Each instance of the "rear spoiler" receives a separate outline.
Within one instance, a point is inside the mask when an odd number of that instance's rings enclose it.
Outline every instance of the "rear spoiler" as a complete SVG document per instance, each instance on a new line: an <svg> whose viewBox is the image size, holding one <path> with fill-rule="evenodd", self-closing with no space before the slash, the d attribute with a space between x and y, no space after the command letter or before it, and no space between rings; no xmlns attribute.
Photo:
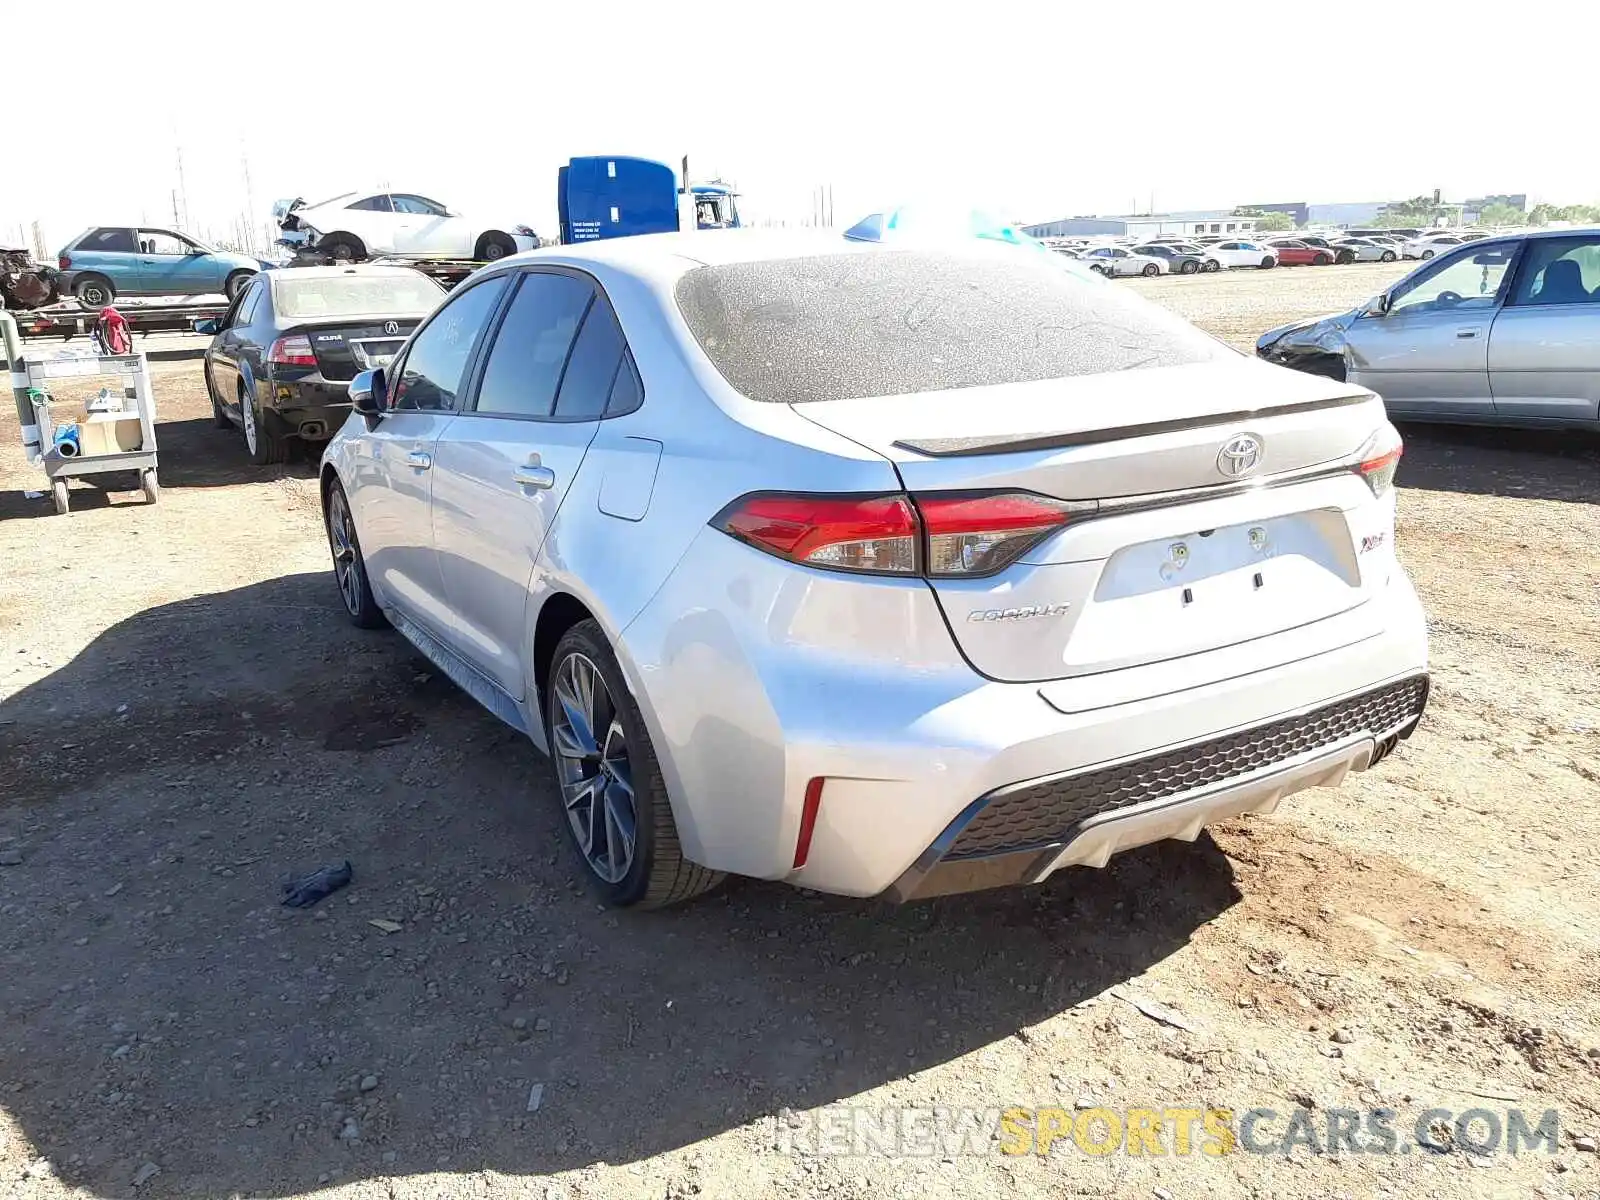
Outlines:
<svg viewBox="0 0 1600 1200"><path fill-rule="evenodd" d="M1371 393L1365 393L1271 407L1076 432L1041 433L967 438L896 439L894 446L930 457L958 457L1071 448L1177 431L1203 425L1235 423L1246 420L1366 403L1374 398Z"/></svg>

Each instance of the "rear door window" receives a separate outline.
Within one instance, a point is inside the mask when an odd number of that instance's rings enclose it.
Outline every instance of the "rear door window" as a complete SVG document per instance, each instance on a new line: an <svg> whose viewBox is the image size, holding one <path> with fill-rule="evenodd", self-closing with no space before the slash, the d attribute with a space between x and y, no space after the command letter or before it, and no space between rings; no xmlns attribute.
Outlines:
<svg viewBox="0 0 1600 1200"><path fill-rule="evenodd" d="M1519 272L1511 303L1515 305L1547 305L1600 304L1600 235L1589 234L1570 237L1531 239L1528 244L1526 260Z"/></svg>
<svg viewBox="0 0 1600 1200"><path fill-rule="evenodd" d="M555 417L560 420L597 420L604 414L625 346L622 332L606 300L597 294L573 343L556 401Z"/></svg>
<svg viewBox="0 0 1600 1200"><path fill-rule="evenodd" d="M595 291L591 284L574 276L550 272L525 272L489 352L478 389L475 410L483 414L546 419L550 418L575 334Z"/></svg>
<svg viewBox="0 0 1600 1200"><path fill-rule="evenodd" d="M754 401L795 403L987 386L1216 360L1235 353L1164 309L1071 272L1049 254L1018 247L973 247L969 250L882 250L702 266L686 273L676 284L676 300L690 330L713 365L735 389Z"/></svg>
<svg viewBox="0 0 1600 1200"><path fill-rule="evenodd" d="M138 250L132 230L128 228L99 228L84 237L77 248L87 251L126 253L134 253Z"/></svg>

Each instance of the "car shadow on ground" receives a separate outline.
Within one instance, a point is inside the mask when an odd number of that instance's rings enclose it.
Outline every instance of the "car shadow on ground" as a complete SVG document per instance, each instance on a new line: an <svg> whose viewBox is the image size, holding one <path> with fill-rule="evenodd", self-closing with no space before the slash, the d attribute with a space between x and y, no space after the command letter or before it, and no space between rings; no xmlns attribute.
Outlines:
<svg viewBox="0 0 1600 1200"><path fill-rule="evenodd" d="M1553 500L1578 503L1600 503L1600 434L1574 430L1533 431L1486 427L1402 423L1406 446L1396 483L1403 488Z"/></svg>
<svg viewBox="0 0 1600 1200"><path fill-rule="evenodd" d="M395 636L348 627L327 576L308 573L150 609L103 632L68 663L0 704L0 847L20 851L22 864L0 868L0 1102L64 1179L99 1195L124 1195L144 1163L160 1167L139 1194L293 1194L327 1181L482 1168L523 1175L640 1159L778 1114L834 1102L1000 1043L1164 959L1238 899L1230 864L1212 841L1160 845L1023 890L955 897L909 907L804 894L774 884L733 883L689 906L657 913L606 913L579 884L543 761L527 742L476 707ZM356 882L308 911L278 905L283 873L348 858ZM978 1107L1053 1099L1050 1082L1007 1077L1007 1094L944 1095L946 1103ZM1063 1079L1095 1078L1095 1063L1061 1061Z"/></svg>
<svg viewBox="0 0 1600 1200"><path fill-rule="evenodd" d="M217 428L211 418L199 418L158 424L157 435L161 461L160 476L163 487L180 488L211 487L257 482L285 475L315 477L322 446L308 449L296 439L291 439L289 460L283 465L258 466L250 462L241 431L231 424L227 429Z"/></svg>

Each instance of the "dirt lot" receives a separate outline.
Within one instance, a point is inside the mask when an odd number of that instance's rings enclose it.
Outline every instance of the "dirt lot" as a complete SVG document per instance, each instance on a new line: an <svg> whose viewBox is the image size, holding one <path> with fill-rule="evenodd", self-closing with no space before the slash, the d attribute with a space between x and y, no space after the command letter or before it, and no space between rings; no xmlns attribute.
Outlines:
<svg viewBox="0 0 1600 1200"><path fill-rule="evenodd" d="M541 760L392 635L362 634L344 623L328 570L310 464L252 469L234 433L214 430L194 363L159 366L163 497L158 506L77 489L70 519L29 498L14 420L0 423L0 946L0 1196L675 1197L1059 1197L1600 1196L1600 1047L1600 888L1600 445L1579 438L1411 428L1401 477L1399 547L1430 612L1436 686L1421 731L1378 769L1187 845L1162 845L1022 891L896 909L741 882L681 911L610 917L576 886ZM1394 1107L1403 1142L1423 1109L1560 1110L1556 1153L1175 1154L1090 1156L1065 1139L1050 1157L1005 1155L991 1142L919 1156L818 1154L818 1115L844 1105L876 1110L907 1106L1211 1107L1276 1110L1262 1137L1281 1139L1296 1108L1322 1131L1330 1108ZM1133 285L1242 346L1272 323L1345 306L1377 290L1397 269L1350 267L1139 281ZM356 883L311 911L278 907L283 873L349 857Z"/></svg>

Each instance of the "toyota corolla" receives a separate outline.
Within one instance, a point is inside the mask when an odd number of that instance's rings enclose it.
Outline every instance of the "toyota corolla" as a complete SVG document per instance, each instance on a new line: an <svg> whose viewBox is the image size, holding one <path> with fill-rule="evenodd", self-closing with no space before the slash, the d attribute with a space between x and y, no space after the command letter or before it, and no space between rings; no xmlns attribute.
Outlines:
<svg viewBox="0 0 1600 1200"><path fill-rule="evenodd" d="M477 272L422 323L389 365L350 384L354 412L324 455L321 484L335 577L350 618L367 629L392 624L474 698L545 750L576 863L609 905L658 905L689 898L731 872L838 893L904 899L1039 880L1160 838L1194 839L1210 821L1272 810L1285 795L1370 767L1416 727L1429 690L1423 613L1394 552L1394 480L1402 443L1373 392L1241 356L1158 307L1065 270L1054 258L988 242L902 248L754 232L628 238L521 254Z"/></svg>

